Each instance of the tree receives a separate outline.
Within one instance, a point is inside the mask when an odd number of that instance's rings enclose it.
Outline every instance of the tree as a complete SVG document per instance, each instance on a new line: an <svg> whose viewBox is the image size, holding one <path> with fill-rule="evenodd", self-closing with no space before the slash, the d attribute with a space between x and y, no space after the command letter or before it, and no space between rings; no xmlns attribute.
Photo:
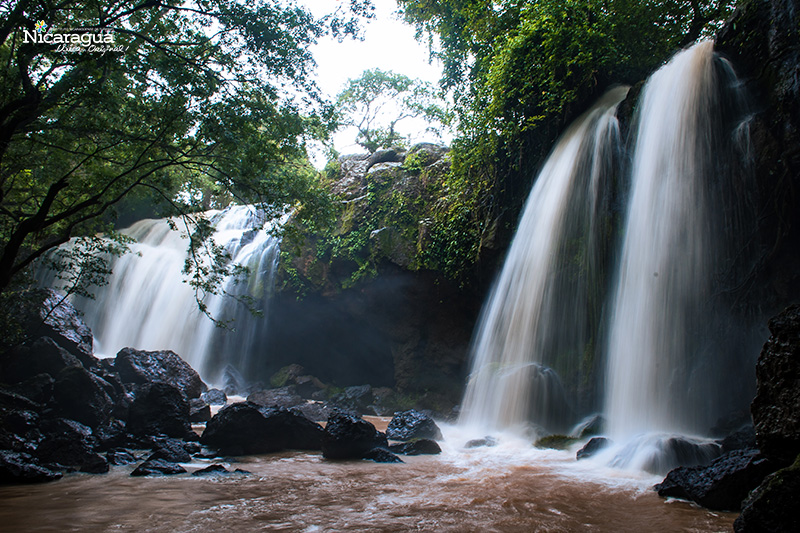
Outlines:
<svg viewBox="0 0 800 533"><path fill-rule="evenodd" d="M0 293L49 250L77 235L90 235L107 228L116 205L134 195L161 197L185 218L194 246L206 241L209 231L192 213L198 206L198 189L212 184L242 201L253 202L274 214L301 203L312 213L314 203L324 203L324 192L305 163L304 140L325 135L334 127L332 109L320 97L308 74L314 63L308 47L326 33L341 37L356 34L358 16L372 16L370 0L352 0L334 13L319 20L289 2L266 0L245 3L234 0L65 0L58 2L15 0L0 6L0 61L5 73L0 82Z"/></svg>
<svg viewBox="0 0 800 533"><path fill-rule="evenodd" d="M448 123L448 115L439 99L435 95L435 89L429 83L412 79L404 75L378 69L365 70L359 78L348 80L347 87L337 96L337 108L341 126L354 126L358 131L356 142L371 152L381 148L388 148L406 139L397 130L397 124L402 120L415 117L423 118L431 124L429 130L435 130L434 124L438 123L442 125Z"/></svg>

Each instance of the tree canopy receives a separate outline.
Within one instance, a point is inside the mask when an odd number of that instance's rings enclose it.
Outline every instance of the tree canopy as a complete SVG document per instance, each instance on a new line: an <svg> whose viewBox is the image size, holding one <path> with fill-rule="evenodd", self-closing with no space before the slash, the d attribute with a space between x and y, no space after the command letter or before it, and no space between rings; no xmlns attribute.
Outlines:
<svg viewBox="0 0 800 533"><path fill-rule="evenodd" d="M435 124L445 125L448 121L448 116L442 101L436 95L438 91L428 83L389 71L383 71L377 68L364 71L359 78L349 80L345 88L337 97L337 107L340 127L354 126L358 131L356 142L371 152L381 148L388 148L406 139L398 132L397 125L401 120L417 117L424 119L430 124L429 131L437 131Z"/></svg>
<svg viewBox="0 0 800 533"><path fill-rule="evenodd" d="M89 235L107 228L113 209L131 197L160 198L184 214L198 208L203 189L211 188L278 213L301 202L310 214L326 195L305 161L304 142L310 137L325 136L334 126L332 109L319 94L309 75L314 63L308 47L326 33L342 38L357 33L358 17L371 16L370 0L351 0L320 20L290 2L267 0L246 3L233 0L145 0L134 2L115 0L16 0L0 5L0 59L5 73L0 80L0 293L38 257L76 235Z"/></svg>

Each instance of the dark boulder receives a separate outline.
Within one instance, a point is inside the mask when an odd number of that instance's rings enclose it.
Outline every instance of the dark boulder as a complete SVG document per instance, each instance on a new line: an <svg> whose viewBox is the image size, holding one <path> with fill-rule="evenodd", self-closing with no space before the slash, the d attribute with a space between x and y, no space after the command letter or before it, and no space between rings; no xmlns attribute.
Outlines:
<svg viewBox="0 0 800 533"><path fill-rule="evenodd" d="M187 472L183 467L176 463L166 461L158 459L148 459L131 472L131 476L171 475L181 474Z"/></svg>
<svg viewBox="0 0 800 533"><path fill-rule="evenodd" d="M242 402L229 405L222 409L208 422L200 440L202 444L218 450L224 455L242 455L270 453L286 449L309 450L321 450L322 427L302 416L282 408L266 408L251 402Z"/></svg>
<svg viewBox="0 0 800 533"><path fill-rule="evenodd" d="M411 410L395 413L386 430L386 437L391 440L398 440L403 441L420 438L439 440L443 439L441 431L432 418L427 415L413 409Z"/></svg>
<svg viewBox="0 0 800 533"><path fill-rule="evenodd" d="M182 392L173 386L163 383L151 383L139 387L130 406L127 424L127 428L130 433L138 437L162 434L177 438L186 438L191 432L191 426L189 420L189 404Z"/></svg>
<svg viewBox="0 0 800 533"><path fill-rule="evenodd" d="M36 457L42 464L58 466L58 468L73 468L82 469L85 465L89 471L107 471L107 463L104 470L101 466L106 461L95 452L97 441L89 427L72 420L62 418L42 421L40 427L44 436L36 450Z"/></svg>
<svg viewBox="0 0 800 533"><path fill-rule="evenodd" d="M264 407L274 407L289 408L305 403L304 399L297 394L293 386L285 386L280 388L256 391L247 396L247 401L257 404Z"/></svg>
<svg viewBox="0 0 800 533"><path fill-rule="evenodd" d="M130 348L123 348L116 356L114 367L123 382L129 384L165 383L177 388L188 398L197 398L208 389L197 372L179 356L171 351L143 351Z"/></svg>
<svg viewBox="0 0 800 533"><path fill-rule="evenodd" d="M653 488L663 497L675 497L693 501L704 507L715 510L735 511L740 509L741 504L751 490L757 487L767 475L774 471L774 466L757 450L737 450L723 456L704 466L680 467L669 472L664 481Z"/></svg>
<svg viewBox="0 0 800 533"><path fill-rule="evenodd" d="M320 402L309 401L291 408L290 410L299 414L315 422L325 422L333 411L331 408Z"/></svg>
<svg viewBox="0 0 800 533"><path fill-rule="evenodd" d="M374 448L364 453L362 457L364 459L371 460L378 463L403 463L403 461L396 455L390 451L384 448Z"/></svg>
<svg viewBox="0 0 800 533"><path fill-rule="evenodd" d="M153 460L159 460L176 463L185 463L191 461L191 457L182 440L177 439L164 439L157 442L154 452L147 458L148 461Z"/></svg>
<svg viewBox="0 0 800 533"><path fill-rule="evenodd" d="M99 454L94 453L80 466L79 471L85 473L100 474L109 472L110 468L107 458Z"/></svg>
<svg viewBox="0 0 800 533"><path fill-rule="evenodd" d="M213 388L201 394L201 398L206 404L211 405L227 405L227 396L223 390Z"/></svg>
<svg viewBox="0 0 800 533"><path fill-rule="evenodd" d="M580 439L601 435L605 431L606 421L602 415L598 414L593 414L585 418L574 427L570 433L570 436Z"/></svg>
<svg viewBox="0 0 800 533"><path fill-rule="evenodd" d="M105 388L108 384L81 366L63 368L55 377L55 382L53 388L54 407L57 414L62 417L72 419L94 428L98 427L108 420L114 407L114 403L112 399L107 393Z"/></svg>
<svg viewBox="0 0 800 533"><path fill-rule="evenodd" d="M611 442L610 440L604 437L593 437L588 441L586 445L577 452L576 457L577 460L587 459L593 456L603 449L609 446Z"/></svg>
<svg viewBox="0 0 800 533"><path fill-rule="evenodd" d="M770 337L762 349L756 366L757 382L757 393L751 405L751 410L759 448L765 456L783 465L790 464L800 452L800 393L800 312L800 305L792 305L769 321Z"/></svg>
<svg viewBox="0 0 800 533"><path fill-rule="evenodd" d="M330 459L358 459L363 458L365 454L374 448L388 448L387 440L385 435L377 431L373 424L351 415L335 411L329 418L322 439L322 447L323 457Z"/></svg>
<svg viewBox="0 0 800 533"><path fill-rule="evenodd" d="M47 374L54 378L62 370L71 367L82 367L80 360L59 345L52 339L48 337L40 337L32 343L19 346L6 353L0 360L0 374L4 382L12 384L21 382L42 374Z"/></svg>
<svg viewBox="0 0 800 533"><path fill-rule="evenodd" d="M754 490L750 494L742 504L742 513L734 523L734 532L739 533L780 533L796 531L800 531L800 515L797 511L797 498L800 493L800 455L792 465L771 474Z"/></svg>
<svg viewBox="0 0 800 533"><path fill-rule="evenodd" d="M190 413L189 420L193 423L200 423L209 421L211 418L211 408L205 401L200 398L196 398L189 401Z"/></svg>
<svg viewBox="0 0 800 533"><path fill-rule="evenodd" d="M55 381L50 374L42 373L15 384L7 387L6 390L27 398L34 402L41 404L46 404L52 401L53 397L53 388Z"/></svg>
<svg viewBox="0 0 800 533"><path fill-rule="evenodd" d="M408 455L433 455L441 453L441 449L434 439L421 438L389 446L390 451L397 454Z"/></svg>
<svg viewBox="0 0 800 533"><path fill-rule="evenodd" d="M51 481L58 479L62 477L61 473L41 466L35 458L28 454L7 450L0 450L0 485L11 484L37 483Z"/></svg>
<svg viewBox="0 0 800 533"><path fill-rule="evenodd" d="M116 448L118 449L113 449L106 452L106 456L107 462L111 465L124 465L133 463L137 461L135 454L130 450L122 448Z"/></svg>

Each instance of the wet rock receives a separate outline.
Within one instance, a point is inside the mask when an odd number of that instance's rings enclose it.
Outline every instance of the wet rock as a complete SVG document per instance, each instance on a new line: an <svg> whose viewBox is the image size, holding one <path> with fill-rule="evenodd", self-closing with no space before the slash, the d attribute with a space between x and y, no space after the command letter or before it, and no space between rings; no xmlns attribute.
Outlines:
<svg viewBox="0 0 800 533"><path fill-rule="evenodd" d="M796 461L789 467L777 471L767 476L757 488L753 490L742 504L742 513L734 523L734 529L736 533L764 532L779 533L794 531L800 531L800 516L797 512L797 496L800 492L800 455Z"/></svg>
<svg viewBox="0 0 800 533"><path fill-rule="evenodd" d="M5 484L39 483L58 479L62 477L61 473L41 466L35 458L29 454L6 450L0 450L0 485Z"/></svg>
<svg viewBox="0 0 800 533"><path fill-rule="evenodd" d="M601 414L594 414L585 418L574 427L570 433L570 436L580 439L601 435L605 431L606 420Z"/></svg>
<svg viewBox="0 0 800 533"><path fill-rule="evenodd" d="M411 410L395 413L386 430L386 437L391 440L399 440L403 441L420 438L440 440L442 439L441 431L432 418L416 410L412 409Z"/></svg>
<svg viewBox="0 0 800 533"><path fill-rule="evenodd" d="M114 407L114 403L111 397L107 394L104 386L105 382L81 366L72 366L61 370L55 377L53 388L54 407L57 414L62 417L72 419L94 428L98 427L108 420Z"/></svg>
<svg viewBox="0 0 800 533"><path fill-rule="evenodd" d="M282 408L266 408L251 402L242 402L229 405L222 409L208 422L200 440L202 444L218 450L224 455L241 455L270 453L286 449L309 450L320 450L323 430L320 426L302 416Z"/></svg>
<svg viewBox="0 0 800 533"><path fill-rule="evenodd" d="M706 465L721 455L721 447L718 443L681 436L671 435L646 435L627 444L611 462L611 466L622 468L630 467L635 459L635 467L654 474L665 475L670 471L681 466L691 466Z"/></svg>
<svg viewBox="0 0 800 533"><path fill-rule="evenodd" d="M310 401L291 408L290 411L292 411L302 415L310 420L317 422L323 422L327 420L332 412L332 409L320 402Z"/></svg>
<svg viewBox="0 0 800 533"><path fill-rule="evenodd" d="M441 448L435 440L425 438L421 438L399 444L391 445L389 446L389 450L394 453L404 455L433 455L441 453Z"/></svg>
<svg viewBox="0 0 800 533"><path fill-rule="evenodd" d="M286 386L281 388L257 391L252 393L247 397L247 401L266 407L273 407L290 408L302 404L306 401L296 393L294 386Z"/></svg>
<svg viewBox="0 0 800 533"><path fill-rule="evenodd" d="M143 351L130 348L124 348L118 352L115 360L114 367L123 383L136 385L160 383L171 385L180 391L189 399L198 397L208 389L196 371L178 355L171 351Z"/></svg>
<svg viewBox="0 0 800 533"><path fill-rule="evenodd" d="M226 469L223 465L217 464L213 464L209 466L195 471L190 475L200 477L212 476L227 475L233 473Z"/></svg>
<svg viewBox="0 0 800 533"><path fill-rule="evenodd" d="M612 442L608 439L603 437L593 437L588 441L586 445L577 452L576 457L577 460L587 459L593 456L601 450L609 446Z"/></svg>
<svg viewBox="0 0 800 533"><path fill-rule="evenodd" d="M27 398L34 402L41 404L46 404L52 401L53 393L53 388L55 381L51 375L44 373L34 376L7 388L6 390Z"/></svg>
<svg viewBox="0 0 800 533"><path fill-rule="evenodd" d="M661 497L673 497L691 500L708 509L733 511L738 510L750 491L757 487L766 476L774 470L774 466L757 450L737 450L721 457L705 466L681 467L670 471L663 482L653 487Z"/></svg>
<svg viewBox="0 0 800 533"><path fill-rule="evenodd" d="M55 377L61 371L69 367L82 367L80 360L59 345L52 339L48 337L41 337L29 345L23 345L11 350L0 359L0 374L7 383L18 383L33 378L38 375L45 374Z"/></svg>
<svg viewBox="0 0 800 533"><path fill-rule="evenodd" d="M98 474L106 473L111 469L107 460L108 459L99 454L95 453L88 457L87 460L79 467L80 472Z"/></svg>
<svg viewBox="0 0 800 533"><path fill-rule="evenodd" d="M797 392L800 388L800 305L792 305L769 321L770 337L763 347L756 366L757 382L757 393L751 405L751 410L759 448L765 456L781 464L790 464L800 452L800 396Z"/></svg>
<svg viewBox="0 0 800 533"><path fill-rule="evenodd" d="M122 448L110 450L106 453L107 462L111 465L124 465L133 463L137 461L135 454L130 450Z"/></svg>
<svg viewBox="0 0 800 533"><path fill-rule="evenodd" d="M173 386L163 383L150 383L140 387L135 394L135 398L130 406L127 427L128 431L136 436L142 436L164 434L171 437L180 438L186 438L191 432L191 426L189 420L189 404L182 392Z"/></svg>
<svg viewBox="0 0 800 533"><path fill-rule="evenodd" d="M209 389L209 390L201 394L201 398L206 404L211 405L227 405L227 397L224 391L217 389Z"/></svg>
<svg viewBox="0 0 800 533"><path fill-rule="evenodd" d="M211 419L211 409L209 405L205 403L205 401L200 398L196 398L189 401L190 412L189 419L191 423L199 423L206 422Z"/></svg>
<svg viewBox="0 0 800 533"><path fill-rule="evenodd" d="M323 457L330 459L356 459L363 458L365 454L374 448L382 447L387 449L388 445L385 435L377 431L371 423L351 415L335 411L328 419L322 439L322 447Z"/></svg>
<svg viewBox="0 0 800 533"><path fill-rule="evenodd" d="M326 391L326 386L316 377L309 375L302 375L295 378L294 383L295 391L302 399L313 399L314 394Z"/></svg>
<svg viewBox="0 0 800 533"><path fill-rule="evenodd" d="M155 451L149 456L147 460L159 460L176 463L185 463L191 461L191 455L186 449L183 442L177 439L163 439L156 444Z"/></svg>
<svg viewBox="0 0 800 533"><path fill-rule="evenodd" d="M349 386L341 393L334 396L329 400L329 404L343 410L349 411L361 415L366 414L370 415L375 414L370 407L374 400L371 385Z"/></svg>
<svg viewBox="0 0 800 533"><path fill-rule="evenodd" d="M565 450L580 439L563 435L548 435L550 436L543 437L535 441L534 446L538 448L547 449Z"/></svg>
<svg viewBox="0 0 800 533"><path fill-rule="evenodd" d="M97 443L89 427L69 419L56 419L43 421L40 426L42 432L44 436L36 450L36 456L42 464L50 464L62 467L72 467L80 469L86 465L90 470L96 469L98 464L102 464L105 460L99 457L95 450ZM107 464L105 470L100 471L107 471Z"/></svg>
<svg viewBox="0 0 800 533"><path fill-rule="evenodd" d="M166 475L174 475L188 472L183 467L175 463L157 459L152 460L148 460L139 465L130 475L135 476Z"/></svg>
<svg viewBox="0 0 800 533"><path fill-rule="evenodd" d="M403 461L395 454L384 448L374 448L364 453L362 457L364 459L371 460L378 463L403 463Z"/></svg>
<svg viewBox="0 0 800 533"><path fill-rule="evenodd" d="M753 425L749 424L733 432L720 441L723 454L736 450L753 449L757 448L756 433Z"/></svg>
<svg viewBox="0 0 800 533"><path fill-rule="evenodd" d="M480 439L474 439L467 442L464 447L465 449L469 449L481 447L492 447L497 446L498 442L494 437L486 436Z"/></svg>

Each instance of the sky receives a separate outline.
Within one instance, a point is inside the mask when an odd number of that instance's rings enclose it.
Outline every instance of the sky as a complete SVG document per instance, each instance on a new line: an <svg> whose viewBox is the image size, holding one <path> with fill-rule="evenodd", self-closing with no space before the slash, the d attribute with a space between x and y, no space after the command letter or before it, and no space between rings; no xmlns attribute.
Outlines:
<svg viewBox="0 0 800 533"><path fill-rule="evenodd" d="M348 79L358 78L364 70L376 68L401 74L426 81L437 87L441 74L441 66L438 61L430 64L427 44L415 41L415 29L406 23L396 14L397 8L395 0L372 0L375 7L375 18L365 24L362 41L347 39L340 43L331 38L324 39L311 48L317 63L317 84L332 101L344 87ZM412 136L412 142L447 142L450 138L438 139L430 134L424 134L425 122L405 119L398 124L399 133ZM333 140L335 149L342 154L363 152L364 149L355 144L355 129L351 128L335 133ZM316 16L321 16L331 11L333 5L341 0L303 0L303 4ZM319 154L315 154L315 165L319 166Z"/></svg>

